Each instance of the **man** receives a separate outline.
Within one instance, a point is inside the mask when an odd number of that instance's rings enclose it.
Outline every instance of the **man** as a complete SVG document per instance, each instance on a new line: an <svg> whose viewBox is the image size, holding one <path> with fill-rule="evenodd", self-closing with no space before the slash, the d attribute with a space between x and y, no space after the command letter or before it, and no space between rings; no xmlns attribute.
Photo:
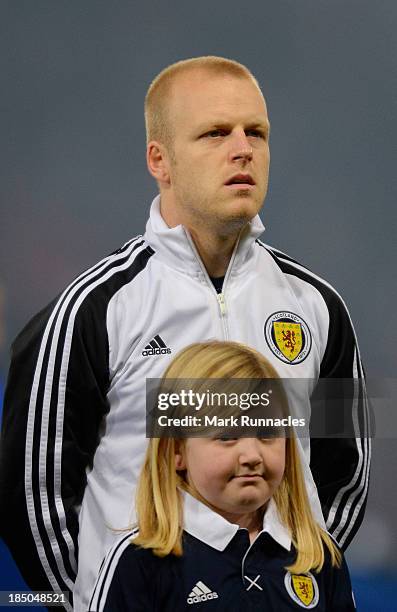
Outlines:
<svg viewBox="0 0 397 612"><path fill-rule="evenodd" d="M53 303L34 318L15 341L5 403L1 465L1 528L27 582L36 590L74 590L74 610L85 612L102 558L114 540L114 531L133 523L133 489L145 449L145 377L160 377L173 355L192 342L214 338L241 341L256 348L272 361L281 377L311 379L320 377L361 378L363 374L353 328L343 302L330 286L285 255L257 241L264 228L257 215L267 191L269 163L269 124L265 102L257 81L243 65L221 58L207 57L179 62L162 72L149 87L145 107L148 167L159 187L160 195L154 200L144 237L137 237L81 275ZM368 485L369 441L358 438L312 443L311 460L326 524L343 547L348 544L362 520ZM308 471L308 489L314 509L319 499ZM360 422L365 423L364 401L354 400ZM306 403L311 390L306 388Z"/></svg>

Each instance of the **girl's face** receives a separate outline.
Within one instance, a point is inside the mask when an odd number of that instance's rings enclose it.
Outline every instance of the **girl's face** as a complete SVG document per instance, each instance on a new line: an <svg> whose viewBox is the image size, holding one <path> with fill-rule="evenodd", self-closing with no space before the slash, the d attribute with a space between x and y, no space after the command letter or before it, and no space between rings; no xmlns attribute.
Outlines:
<svg viewBox="0 0 397 612"><path fill-rule="evenodd" d="M235 522L235 518L244 514L255 512L271 498L282 480L285 467L285 438L238 438L234 439L216 438L188 438L176 451L176 469L187 471L187 480L214 509L226 519Z"/></svg>

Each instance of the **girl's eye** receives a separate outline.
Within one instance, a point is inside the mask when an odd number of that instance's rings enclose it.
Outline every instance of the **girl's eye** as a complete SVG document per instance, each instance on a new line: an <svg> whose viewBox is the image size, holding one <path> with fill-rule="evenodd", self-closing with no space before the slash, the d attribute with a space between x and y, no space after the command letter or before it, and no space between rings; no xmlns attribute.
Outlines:
<svg viewBox="0 0 397 612"><path fill-rule="evenodd" d="M217 441L221 441L221 442L233 440L235 438L232 438L232 434L231 432L229 436L227 432L223 433L214 433L212 437L212 440Z"/></svg>
<svg viewBox="0 0 397 612"><path fill-rule="evenodd" d="M280 437L278 437L272 434L272 435L262 438L263 437L258 438L261 443L267 445L274 445L279 443L280 439ZM282 435L281 438L282 440Z"/></svg>

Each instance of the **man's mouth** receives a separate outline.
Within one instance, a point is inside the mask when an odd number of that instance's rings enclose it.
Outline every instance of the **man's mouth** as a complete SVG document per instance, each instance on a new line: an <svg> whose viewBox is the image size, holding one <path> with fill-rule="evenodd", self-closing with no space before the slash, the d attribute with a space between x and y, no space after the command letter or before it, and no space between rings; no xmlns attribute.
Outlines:
<svg viewBox="0 0 397 612"><path fill-rule="evenodd" d="M255 184L255 182L250 174L239 173L229 178L225 183L226 186L229 186L235 189L252 189Z"/></svg>

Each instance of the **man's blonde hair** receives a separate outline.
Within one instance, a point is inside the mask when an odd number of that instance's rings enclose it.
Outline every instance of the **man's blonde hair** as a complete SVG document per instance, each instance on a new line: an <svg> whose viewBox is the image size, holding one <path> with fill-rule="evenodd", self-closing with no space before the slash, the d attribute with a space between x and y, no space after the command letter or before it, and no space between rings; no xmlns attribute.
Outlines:
<svg viewBox="0 0 397 612"><path fill-rule="evenodd" d="M207 503L176 470L175 457L178 442L172 438L151 438L138 484L136 500L139 534L131 543L142 547L152 549L154 554L161 557L170 554L180 556L183 552L182 543L183 521L183 501L181 490L187 491L203 502ZM281 483L273 496L282 523L289 529L297 554L295 561L287 569L298 574L311 570L320 571L324 563L324 547L329 551L331 564L339 566L341 562L341 554L329 535L315 521L309 503L296 439L292 436L286 439L285 471ZM257 351L239 343L210 341L190 345L178 354L171 363L163 376L163 380L168 379L197 379L198 384L207 378L242 379L277 379L278 375L270 363Z"/></svg>
<svg viewBox="0 0 397 612"><path fill-rule="evenodd" d="M178 76L194 70L202 70L217 75L227 75L251 80L262 94L258 81L246 66L236 61L216 56L202 56L176 62L168 66L157 75L150 85L145 98L145 114L146 136L147 141L156 140L168 146L172 143L172 137L173 131L169 108L171 89Z"/></svg>

